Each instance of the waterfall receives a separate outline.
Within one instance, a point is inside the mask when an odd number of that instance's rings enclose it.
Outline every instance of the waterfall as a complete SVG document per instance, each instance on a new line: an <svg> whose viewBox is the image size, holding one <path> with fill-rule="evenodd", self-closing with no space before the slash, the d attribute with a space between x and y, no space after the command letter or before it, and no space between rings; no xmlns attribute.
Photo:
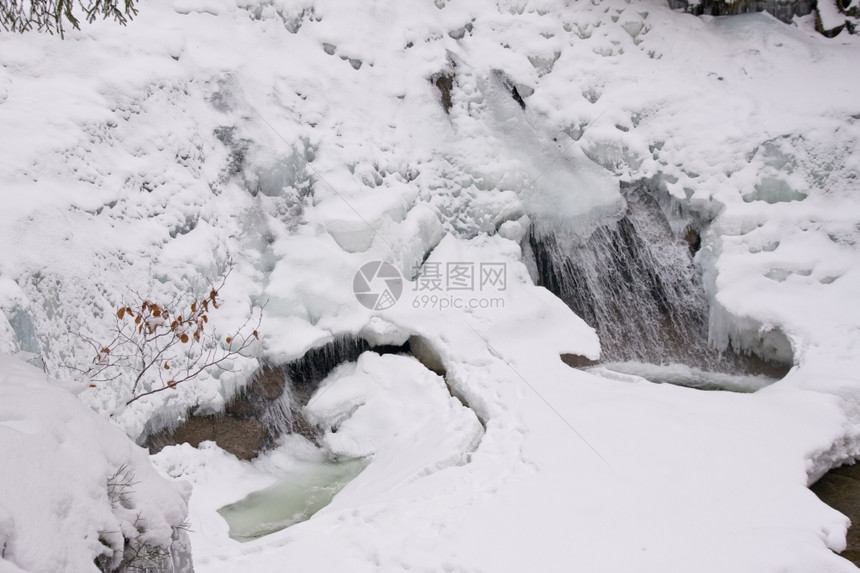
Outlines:
<svg viewBox="0 0 860 573"><path fill-rule="evenodd" d="M226 409L228 415L259 420L267 430L267 436L264 447L271 447L284 433L298 433L316 442L315 430L303 418L302 409L316 390L320 382L342 363L355 361L361 353L371 347L366 341L353 335L339 335L327 344L309 350L298 359L279 365L265 365L256 372L251 382L231 400Z"/></svg>
<svg viewBox="0 0 860 573"><path fill-rule="evenodd" d="M766 365L756 358L714 349L708 342L709 303L693 255L698 246L697 221L685 222L683 210L664 196L663 206L646 181L620 187L627 206L618 216L601 222L590 233L582 234L559 221L535 219L528 238L537 282L558 296L579 316L597 331L602 347L601 362L632 361L659 364L681 363L706 370L733 373L756 373L767 370Z"/></svg>
<svg viewBox="0 0 860 573"><path fill-rule="evenodd" d="M289 381L289 385L300 407L305 405L322 380L332 372L336 367L345 362L353 362L365 351L372 347L366 341L351 334L336 336L332 341L322 346L310 349L300 358L282 365L283 370Z"/></svg>
<svg viewBox="0 0 860 573"><path fill-rule="evenodd" d="M189 413L183 422L175 426L150 424L139 442L153 453L168 445L186 442L196 446L203 440L214 440L224 449L244 459L250 459L261 451L274 446L284 433L297 433L316 443L318 431L303 418L302 410L323 379L342 363L356 361L361 353L372 348L368 342L352 334L344 334L319 347L313 348L297 359L281 364L264 364L253 374L248 384L228 400L223 413ZM392 353L409 352L408 343L402 346L377 346L372 349L379 353Z"/></svg>

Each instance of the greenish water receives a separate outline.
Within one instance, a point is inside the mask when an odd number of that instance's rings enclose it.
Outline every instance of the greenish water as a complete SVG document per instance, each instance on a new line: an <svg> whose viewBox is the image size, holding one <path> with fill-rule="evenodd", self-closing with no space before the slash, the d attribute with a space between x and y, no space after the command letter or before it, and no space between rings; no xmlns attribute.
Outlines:
<svg viewBox="0 0 860 573"><path fill-rule="evenodd" d="M221 508L217 511L228 523L230 537L241 542L249 541L275 532L308 519L331 502L335 495L341 490L366 467L364 460L351 459L339 462L306 462L282 478L278 483L250 494L241 500Z"/></svg>

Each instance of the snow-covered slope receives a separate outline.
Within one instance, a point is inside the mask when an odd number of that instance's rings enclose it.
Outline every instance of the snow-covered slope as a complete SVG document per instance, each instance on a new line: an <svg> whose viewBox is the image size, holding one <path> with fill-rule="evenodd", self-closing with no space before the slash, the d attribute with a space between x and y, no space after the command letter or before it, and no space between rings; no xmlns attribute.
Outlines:
<svg viewBox="0 0 860 573"><path fill-rule="evenodd" d="M190 571L190 552L186 530L188 488L169 483L154 470L145 451L136 446L114 425L93 412L68 392L59 388L34 367L7 357L0 357L0 449L4 458L0 477L0 571L97 571L96 565L113 571L121 565L130 569L152 567Z"/></svg>
<svg viewBox="0 0 860 573"><path fill-rule="evenodd" d="M234 266L215 325L227 328L243 318L253 302L267 300L261 352L274 361L290 359L346 330L389 344L419 336L445 366L448 383L486 426L479 445L451 438L448 465L438 463L437 442L414 450L408 461L429 471L401 472L383 488L360 483L381 470L374 463L325 510L309 521L245 546L231 541L214 509L264 484L275 463L240 464L210 449L175 448L158 455L161 469L196 483L200 498L191 497L192 538L198 571L279 570L285 561L312 570L545 571L840 571L854 568L830 552L842 545L846 521L806 490L807 481L858 452L856 437L860 329L857 183L860 170L860 79L855 72L860 45L854 36L817 36L811 16L788 26L764 14L715 19L674 13L660 0L405 2L151 0L126 29L98 22L65 38L0 35L0 246L0 351L38 353L50 373L65 379L93 358L84 337L107 338L114 310L134 291L163 299L208 286L231 260ZM621 208L618 182L649 178L712 221L698 256L712 303L711 341L777 355L796 364L788 378L754 395L733 395L601 378L566 367L559 353L599 356L597 335L546 290L533 286L520 245L530 218L547 218L583 233ZM124 408L128 380L84 389L79 397L136 438L153 415L169 421L191 406L217 409L254 366L250 358L231 373L214 374ZM415 266L427 262L504 264L508 284L493 308L443 309L422 290ZM406 276L403 297L391 310L369 311L352 293L354 272L373 259L390 261ZM389 362L362 358L368 377L381 381ZM404 381L430 376L412 363L396 370ZM386 464L410 448L375 445ZM364 385L365 399L380 401L379 387ZM403 400L424 400L407 388Z"/></svg>

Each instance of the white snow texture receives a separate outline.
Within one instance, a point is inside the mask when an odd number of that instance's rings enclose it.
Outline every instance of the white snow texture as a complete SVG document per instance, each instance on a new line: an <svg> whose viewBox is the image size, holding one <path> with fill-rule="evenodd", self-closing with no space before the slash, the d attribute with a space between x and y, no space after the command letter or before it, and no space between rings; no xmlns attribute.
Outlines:
<svg viewBox="0 0 860 573"><path fill-rule="evenodd" d="M670 10L664 0L147 0L127 27L97 21L60 37L0 33L0 351L42 365L56 383L13 357L0 360L0 571L93 572L105 538L121 554L122 537L137 534L164 548L187 516L196 572L332 571L695 573L843 572L857 569L834 552L844 548L848 519L818 500L806 487L829 468L860 456L860 188L860 39L846 32L830 40L816 33L812 15L787 25L765 14L700 18ZM529 273L522 241L536 217L584 234L623 209L618 183L645 179L709 221L697 256L710 303L710 343L754 352L792 364L789 376L754 393L711 392L569 368L559 354L600 357L598 335ZM115 311L138 293L160 301L204 291L233 265L210 326L222 333L244 320L253 304L266 302L257 355L277 364L347 332L381 345L411 341L415 357L369 353L336 369L321 385L304 414L323 430L322 452L295 435L250 463L239 461L213 444L172 446L149 458L133 442L149 428L176 425L188 411L217 412L256 368L252 356L127 406L132 378L91 385L76 372L94 358L88 340L109 340ZM274 482L299 460L328 455L367 457L368 467L313 518L252 542L233 541L217 509ZM505 290L457 293L460 301L425 298L418 265L505 264ZM375 259L393 263L405 277L402 297L390 310L370 311L352 293L354 272ZM127 503L112 503L106 483L123 466L135 475Z"/></svg>

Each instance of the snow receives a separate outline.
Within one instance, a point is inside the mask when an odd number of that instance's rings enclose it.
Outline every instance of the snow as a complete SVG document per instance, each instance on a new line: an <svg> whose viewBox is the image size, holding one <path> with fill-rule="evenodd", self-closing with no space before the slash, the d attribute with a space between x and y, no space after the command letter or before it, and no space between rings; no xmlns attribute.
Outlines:
<svg viewBox="0 0 860 573"><path fill-rule="evenodd" d="M5 459L0 475L0 568L12 571L97 571L93 560L104 555L111 567L117 567L124 556L124 543L134 547L146 544L181 557L189 489L186 484L168 482L154 470L145 451L132 443L116 426L89 409L71 394L57 387L40 370L14 359L0 356L0 449Z"/></svg>
<svg viewBox="0 0 860 573"><path fill-rule="evenodd" d="M373 462L364 475L350 485L350 489L379 490L384 491L396 488L400 484L434 472L438 468L465 463L469 454L480 442L483 431L475 414L450 395L442 378L426 369L415 359L393 355L381 356L366 351L359 359L352 373L346 369L333 373L328 383L322 384L305 409L306 415L311 422L327 429L323 437L325 448L334 455L355 458L373 456Z"/></svg>
<svg viewBox="0 0 860 573"><path fill-rule="evenodd" d="M845 26L847 18L845 16L838 8L837 2L822 2L817 8L818 17L820 18L822 29L829 32L842 26Z"/></svg>
<svg viewBox="0 0 860 573"><path fill-rule="evenodd" d="M60 382L43 382L30 368L2 359L4 432L0 495L0 543L8 543L2 567L38 571L91 570L98 529L115 531L131 517L112 512L103 485L121 463L131 463L143 484L135 501L163 542L184 514L184 498L152 473L143 454L82 403L105 415L135 440L152 419L176 422L189 408L218 409L254 368L257 357L124 408L127 379L90 389L69 366L89 363L91 350L79 333L105 340L116 308L133 291L164 300L205 289L233 262L216 322L223 329L242 322L254 303L266 302L261 358L288 361L342 333L359 333L380 343L413 342L417 357L365 354L326 380L306 413L327 427L322 453L294 435L254 462L240 462L213 445L168 447L152 459L163 474L191 482L190 534L197 571L275 570L368 571L851 571L854 567L830 551L843 548L847 519L818 501L806 486L830 467L859 455L857 395L860 337L857 183L860 166L860 107L856 36L820 37L810 16L786 25L765 14L702 19L672 11L660 0L353 3L345 0L149 1L125 29L101 21L59 37L0 35L0 195L0 352L35 355ZM711 343L757 351L795 365L786 379L751 394L710 392L570 369L558 359L562 352L598 359L601 347L594 331L529 276L520 244L530 224L549 219L584 234L621 207L618 182L649 177L709 223L698 258L711 300ZM217 509L273 484L301 462L328 454L367 456L368 468L312 519L243 545L231 539ZM421 265L505 263L505 290L431 293L420 289ZM392 309L375 313L356 303L351 289L357 268L370 260L389 260L404 276L404 295ZM446 112L432 77L453 74L452 107ZM515 86L525 110L510 96Z"/></svg>

